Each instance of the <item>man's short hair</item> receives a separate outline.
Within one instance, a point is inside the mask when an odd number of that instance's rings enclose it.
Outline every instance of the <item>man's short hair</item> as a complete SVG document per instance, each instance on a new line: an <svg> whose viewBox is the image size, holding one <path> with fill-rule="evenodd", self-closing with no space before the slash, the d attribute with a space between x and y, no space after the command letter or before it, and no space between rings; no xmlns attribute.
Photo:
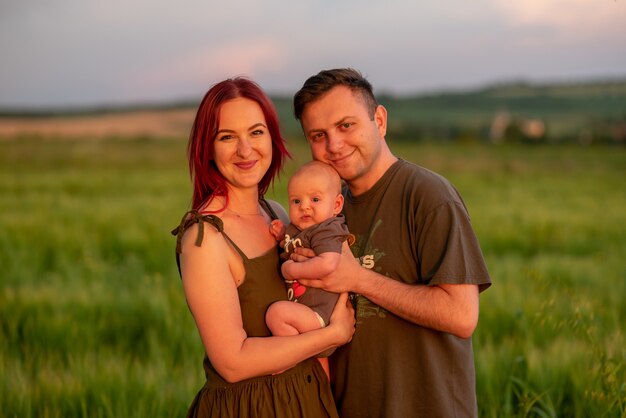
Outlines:
<svg viewBox="0 0 626 418"><path fill-rule="evenodd" d="M342 85L348 87L355 93L359 94L363 101L368 111L369 116L373 120L378 103L374 95L372 86L359 71L351 68L342 68L338 69L324 70L306 80L302 87L294 96L294 115L299 121L306 105L318 99L327 92L336 86Z"/></svg>

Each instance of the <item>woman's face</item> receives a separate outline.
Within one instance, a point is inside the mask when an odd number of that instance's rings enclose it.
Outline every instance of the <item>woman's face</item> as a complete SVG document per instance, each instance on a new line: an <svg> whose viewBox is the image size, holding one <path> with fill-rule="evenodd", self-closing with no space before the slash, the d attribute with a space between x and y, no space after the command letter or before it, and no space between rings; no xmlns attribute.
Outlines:
<svg viewBox="0 0 626 418"><path fill-rule="evenodd" d="M246 98L236 98L223 103L220 110L218 129L214 143L214 158L216 166L227 182L229 189L236 188L241 189L256 188L270 166L272 157L272 142L262 109L257 102Z"/></svg>

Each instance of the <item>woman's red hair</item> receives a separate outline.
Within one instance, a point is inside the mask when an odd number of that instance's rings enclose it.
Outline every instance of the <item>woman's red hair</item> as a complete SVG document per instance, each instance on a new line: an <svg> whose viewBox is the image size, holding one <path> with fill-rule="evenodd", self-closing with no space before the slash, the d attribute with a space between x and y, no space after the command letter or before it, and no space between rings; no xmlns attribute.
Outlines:
<svg viewBox="0 0 626 418"><path fill-rule="evenodd" d="M270 166L259 183L259 197L263 196L276 176L282 169L285 158L291 156L286 148L286 143L280 131L277 113L271 100L255 82L244 77L237 77L227 79L212 86L201 101L190 134L187 150L190 174L193 182L193 188L192 209L198 210L216 196L225 196L227 206L228 198L225 178L218 170L214 161L214 144L219 124L219 114L222 104L230 100L241 97L253 100L261 106L272 141L272 157Z"/></svg>

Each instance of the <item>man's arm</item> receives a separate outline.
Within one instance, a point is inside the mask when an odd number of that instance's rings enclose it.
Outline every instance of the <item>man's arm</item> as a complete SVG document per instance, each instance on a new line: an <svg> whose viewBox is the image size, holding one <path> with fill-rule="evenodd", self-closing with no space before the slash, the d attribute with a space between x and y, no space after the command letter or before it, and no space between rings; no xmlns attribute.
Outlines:
<svg viewBox="0 0 626 418"><path fill-rule="evenodd" d="M375 303L395 314L409 321L422 326L450 333L461 338L470 338L477 324L479 308L478 286L471 284L443 284L431 286L411 285L386 277L365 268L355 286L355 292L359 293Z"/></svg>
<svg viewBox="0 0 626 418"><path fill-rule="evenodd" d="M288 280L313 279L323 277L327 275L336 269L341 259L341 254L334 252L325 252L301 262L296 262L289 260L283 263L281 268L283 276Z"/></svg>
<svg viewBox="0 0 626 418"><path fill-rule="evenodd" d="M344 245L339 265L335 271L320 279L298 280L305 286L318 287L331 292L339 292L351 291L362 295L387 310L413 323L440 331L447 332L462 338L470 338L478 322L479 306L478 286L471 284L444 284L431 286L411 285L389 278L362 267L352 255L347 245ZM311 254L302 249L297 249L299 261Z"/></svg>

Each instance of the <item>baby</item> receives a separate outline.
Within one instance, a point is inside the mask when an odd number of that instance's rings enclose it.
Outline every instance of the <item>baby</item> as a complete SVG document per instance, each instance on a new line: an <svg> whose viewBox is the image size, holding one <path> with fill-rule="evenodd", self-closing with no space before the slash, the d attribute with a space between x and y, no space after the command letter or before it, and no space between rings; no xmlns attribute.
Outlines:
<svg viewBox="0 0 626 418"><path fill-rule="evenodd" d="M318 278L326 276L336 268L340 260L342 244L351 237L345 224L345 220L341 213L344 199L341 193L341 180L335 170L324 163L312 161L299 168L290 179L288 185L289 210L290 224L286 229L281 221L272 221L271 231L276 239L283 242L284 251L289 254L296 247L301 246L312 249L315 253L314 257L302 262L287 261L282 264L281 270L286 282L289 301L279 301L270 306L266 314L266 322L273 335L285 336L294 335L327 326L339 295L315 288L306 288L297 282L297 278ZM321 361L322 365L328 373L327 362ZM324 353L319 356L327 356L331 353Z"/></svg>

